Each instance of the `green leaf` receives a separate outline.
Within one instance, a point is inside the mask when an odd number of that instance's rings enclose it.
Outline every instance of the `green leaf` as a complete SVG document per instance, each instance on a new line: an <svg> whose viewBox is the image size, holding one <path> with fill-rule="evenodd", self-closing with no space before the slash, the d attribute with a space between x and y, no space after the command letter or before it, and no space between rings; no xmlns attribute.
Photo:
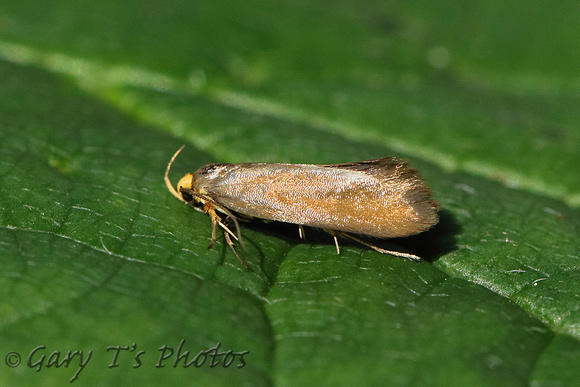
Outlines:
<svg viewBox="0 0 580 387"><path fill-rule="evenodd" d="M60 384L70 381L85 385L158 384L245 385L475 385L573 385L580 377L576 365L580 356L579 274L580 184L575 166L580 163L579 96L576 76L580 54L568 50L580 41L574 18L575 3L566 2L557 7L519 2L482 4L391 2L260 2L144 4L136 1L31 3L2 1L0 24L0 327L3 385ZM338 256L331 236L310 229L301 241L295 226L255 221L242 225L244 245L236 249L251 266L248 270L238 262L220 234L214 248L207 250L211 235L210 218L178 202L167 191L162 178L171 155L185 142L186 146L173 165L170 176L173 181L209 162L274 161L310 163L336 163L394 155L408 158L432 187L442 207L440 224L422 235L383 242L390 249L416 253L425 259L419 263L385 255L344 240Z"/></svg>

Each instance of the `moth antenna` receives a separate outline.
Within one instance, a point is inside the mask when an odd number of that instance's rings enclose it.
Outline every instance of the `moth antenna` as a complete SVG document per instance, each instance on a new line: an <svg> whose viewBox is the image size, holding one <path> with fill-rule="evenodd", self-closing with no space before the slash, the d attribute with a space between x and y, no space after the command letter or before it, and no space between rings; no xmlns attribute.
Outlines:
<svg viewBox="0 0 580 387"><path fill-rule="evenodd" d="M178 154L181 152L185 145L182 145L173 156L170 160L168 164L165 172L165 176L164 180L167 187L171 194L178 199L183 202L186 202L176 190L172 185L168 176L172 165Z"/></svg>

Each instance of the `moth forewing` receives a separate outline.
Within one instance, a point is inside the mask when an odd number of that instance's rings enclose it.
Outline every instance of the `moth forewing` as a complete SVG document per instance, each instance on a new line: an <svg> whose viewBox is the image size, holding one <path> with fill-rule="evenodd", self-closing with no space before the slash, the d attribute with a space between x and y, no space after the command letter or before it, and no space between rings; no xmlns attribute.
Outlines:
<svg viewBox="0 0 580 387"><path fill-rule="evenodd" d="M258 163L237 165L219 170L209 178L200 176L196 181L199 190L203 190L219 203L232 210L252 217L298 224L325 229L384 238L407 236L424 231L436 222L436 205L430 198L430 191L414 173L406 173L405 164L398 164L388 176L382 170L367 168L373 161L366 161L360 170L351 168L352 164L327 165L277 164ZM384 164L383 158L374 162ZM392 160L388 161L387 167L392 167Z"/></svg>
<svg viewBox="0 0 580 387"><path fill-rule="evenodd" d="M415 255L381 249L354 235L389 238L413 235L427 230L438 222L438 205L431 197L431 190L420 177L417 171L408 167L407 162L392 158L385 158L351 163L323 165L262 163L226 164L210 164L200 168L193 175L188 174L179 181L176 191L170 184L168 175L171 164L182 149L181 147L172 158L166 170L165 181L171 193L179 199L188 203L199 202L212 219L212 242L215 242L215 228L218 223L224 230L228 244L235 251L229 235L234 236L217 215L216 209L234 221L240 240L238 223L231 211L251 217L297 224L301 230L303 226L322 228L335 236L347 237L364 244L380 252L416 259Z"/></svg>

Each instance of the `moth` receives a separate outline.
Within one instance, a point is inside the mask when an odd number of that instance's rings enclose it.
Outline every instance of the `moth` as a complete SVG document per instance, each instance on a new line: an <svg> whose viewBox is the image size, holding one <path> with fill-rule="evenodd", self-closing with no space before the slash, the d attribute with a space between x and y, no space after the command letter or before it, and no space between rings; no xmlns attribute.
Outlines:
<svg viewBox="0 0 580 387"><path fill-rule="evenodd" d="M358 236L382 238L405 237L423 232L438 223L438 203L432 199L432 190L421 178L418 171L409 167L407 161L389 157L379 159L339 164L321 165L274 163L242 163L238 164L216 163L203 166L194 173L188 173L173 187L169 178L170 167L183 148L183 145L172 157L166 168L165 181L168 190L178 199L209 215L212 223L211 241L208 250L216 243L216 226L223 228L225 240L237 258L245 267L249 266L236 252L233 240L242 241L237 215L271 221L291 223L298 225L300 238L304 238L304 226L323 229L334 237L337 253L341 253L337 237L349 238L382 253L418 260L416 255L382 249ZM235 233L226 225L230 221L235 225Z"/></svg>

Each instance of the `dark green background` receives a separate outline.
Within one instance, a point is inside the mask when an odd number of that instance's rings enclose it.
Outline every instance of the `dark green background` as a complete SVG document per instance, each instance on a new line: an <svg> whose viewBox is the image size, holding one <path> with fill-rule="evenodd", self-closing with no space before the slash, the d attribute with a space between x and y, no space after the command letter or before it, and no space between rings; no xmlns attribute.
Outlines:
<svg viewBox="0 0 580 387"><path fill-rule="evenodd" d="M486 386L572 386L580 382L580 264L578 243L580 192L579 28L577 2L489 1L484 3L403 1L259 1L231 2L64 1L0 1L0 356L0 380L3 385L66 385L79 367L76 357L68 368L44 367L39 371L26 365L28 354L39 345L47 346L32 361L56 351L93 351L92 357L74 385L169 384L287 386L315 385ZM416 252L426 259L420 263L383 255L346 241L339 256L329 236L308 229L306 241L299 240L296 227L255 222L241 228L247 249L237 248L252 270L243 269L220 237L214 249L207 251L211 230L210 218L182 205L167 192L162 177L169 158L182 143L187 145L172 169L173 181L209 162L275 161L311 163L336 163L395 155L410 159L432 187L442 206L442 223L424 235L386 242L385 247ZM246 352L244 368L203 365L156 367L163 344L177 349L183 339L191 358L221 342L221 351ZM106 347L135 345L136 350L119 354L118 367L108 368L114 356ZM21 355L21 365L10 368L13 350ZM133 368L137 351L142 351L140 368Z"/></svg>

